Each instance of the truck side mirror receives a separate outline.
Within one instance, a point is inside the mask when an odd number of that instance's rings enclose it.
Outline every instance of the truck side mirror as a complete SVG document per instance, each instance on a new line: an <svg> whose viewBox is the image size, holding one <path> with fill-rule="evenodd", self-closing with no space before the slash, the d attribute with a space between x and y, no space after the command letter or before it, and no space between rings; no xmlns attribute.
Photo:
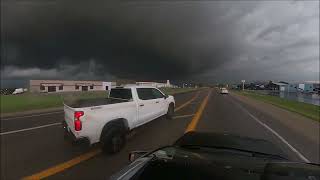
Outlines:
<svg viewBox="0 0 320 180"><path fill-rule="evenodd" d="M164 99L166 99L170 96L166 94L165 94L164 97Z"/></svg>
<svg viewBox="0 0 320 180"><path fill-rule="evenodd" d="M129 153L129 162L132 162L144 155L148 153L147 151L133 151Z"/></svg>

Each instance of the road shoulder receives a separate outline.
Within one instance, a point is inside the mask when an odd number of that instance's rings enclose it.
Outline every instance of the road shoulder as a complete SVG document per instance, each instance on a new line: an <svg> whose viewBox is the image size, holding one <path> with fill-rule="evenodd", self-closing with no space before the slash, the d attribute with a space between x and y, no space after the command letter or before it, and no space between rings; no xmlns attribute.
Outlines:
<svg viewBox="0 0 320 180"><path fill-rule="evenodd" d="M319 144L320 136L319 138L320 132L320 123L311 119L309 119L301 115L297 114L267 103L257 100L244 96L239 95L234 93L230 93L231 96L245 104L251 107L256 109L262 113L266 114L276 120L283 125L288 128L291 129L297 133L302 135L314 142L318 144Z"/></svg>

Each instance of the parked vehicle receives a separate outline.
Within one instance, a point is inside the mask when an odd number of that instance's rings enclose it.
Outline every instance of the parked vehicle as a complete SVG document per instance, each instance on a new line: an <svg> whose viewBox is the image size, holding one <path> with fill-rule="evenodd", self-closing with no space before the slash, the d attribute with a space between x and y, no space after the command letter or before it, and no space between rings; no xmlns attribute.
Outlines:
<svg viewBox="0 0 320 180"><path fill-rule="evenodd" d="M229 93L227 89L225 88L221 88L221 92L219 93L224 94L228 94Z"/></svg>
<svg viewBox="0 0 320 180"><path fill-rule="evenodd" d="M96 99L79 100L67 105L65 102L64 107L65 117L64 128L67 134L73 138L73 140L78 141L84 140L90 144L101 142L104 151L112 153L117 152L124 146L126 138L125 139L126 134L131 130L157 118L164 115L168 118L172 118L174 112L175 102L174 97L166 95L157 88L140 86L125 86L111 89L109 97Z"/></svg>
<svg viewBox="0 0 320 180"><path fill-rule="evenodd" d="M19 94L21 94L27 91L27 89L21 88L17 88L17 90L16 88L12 94L14 95Z"/></svg>
<svg viewBox="0 0 320 180"><path fill-rule="evenodd" d="M117 173L110 177L110 180L146 180L181 179L188 180L201 179L235 180L239 179L244 180L250 179L251 180L283 180L287 179L294 180L308 180L310 179L319 180L320 174L320 165L308 163L296 162L288 159L281 149L270 142L265 140L238 136L237 135L213 133L199 132L190 132L181 137L174 145L163 147L152 152L142 151L134 151L129 154L129 158L130 164Z"/></svg>

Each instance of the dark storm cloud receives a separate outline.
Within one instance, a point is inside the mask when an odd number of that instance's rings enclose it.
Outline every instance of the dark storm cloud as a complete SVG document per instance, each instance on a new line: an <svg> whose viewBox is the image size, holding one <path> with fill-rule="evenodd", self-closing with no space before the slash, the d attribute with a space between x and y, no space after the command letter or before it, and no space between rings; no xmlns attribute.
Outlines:
<svg viewBox="0 0 320 180"><path fill-rule="evenodd" d="M273 67L286 64L287 68L281 73L290 76L295 76L295 72L290 71L290 67L295 67L298 63L300 68L305 68L301 62L297 63L295 58L299 55L300 60L306 59L305 54L312 57L310 61L314 63L319 59L319 54L315 53L315 48L319 48L319 28L319 9L313 7L319 2L255 2L251 1L235 2L231 1L193 2L125 2L120 3L96 1L39 1L4 1L1 11L2 49L2 76L11 77L17 77L76 79L104 79L112 77L120 78L149 80L158 79L199 79L207 76L207 81L218 79L225 79L223 73L233 74L229 79L247 78L248 71L252 72L251 77L263 77L258 69L271 68L264 74L265 78L272 78L278 71ZM304 78L311 78L310 74L304 72L299 74ZM313 73L320 70L314 67L308 67ZM294 53L287 52L294 48Z"/></svg>
<svg viewBox="0 0 320 180"><path fill-rule="evenodd" d="M108 72L117 76L128 78L177 78L205 71L210 68L211 64L220 65L224 57L223 44L210 47L202 46L202 42L194 45L197 35L208 31L200 24L208 21L208 13L202 12L203 5L194 7L189 5L184 9L175 4L157 3L146 4L126 3L119 4L111 3L88 4L84 2L70 3L66 2L42 3L37 1L33 3L6 3L4 9L4 19L6 36L7 60L3 62L3 66L36 67L43 69L57 68L60 64L72 64L76 65L82 61L93 59L104 68L97 68L97 74ZM205 45L213 44L209 42Z"/></svg>

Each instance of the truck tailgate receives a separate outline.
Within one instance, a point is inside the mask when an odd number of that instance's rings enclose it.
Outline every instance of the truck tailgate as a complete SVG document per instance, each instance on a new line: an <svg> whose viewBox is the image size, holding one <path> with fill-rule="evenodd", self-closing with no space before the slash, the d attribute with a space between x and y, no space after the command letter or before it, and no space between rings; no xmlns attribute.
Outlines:
<svg viewBox="0 0 320 180"><path fill-rule="evenodd" d="M72 108L66 105L64 105L65 123L66 122L67 124L69 129L67 130L73 130L74 128L74 114L75 110Z"/></svg>

